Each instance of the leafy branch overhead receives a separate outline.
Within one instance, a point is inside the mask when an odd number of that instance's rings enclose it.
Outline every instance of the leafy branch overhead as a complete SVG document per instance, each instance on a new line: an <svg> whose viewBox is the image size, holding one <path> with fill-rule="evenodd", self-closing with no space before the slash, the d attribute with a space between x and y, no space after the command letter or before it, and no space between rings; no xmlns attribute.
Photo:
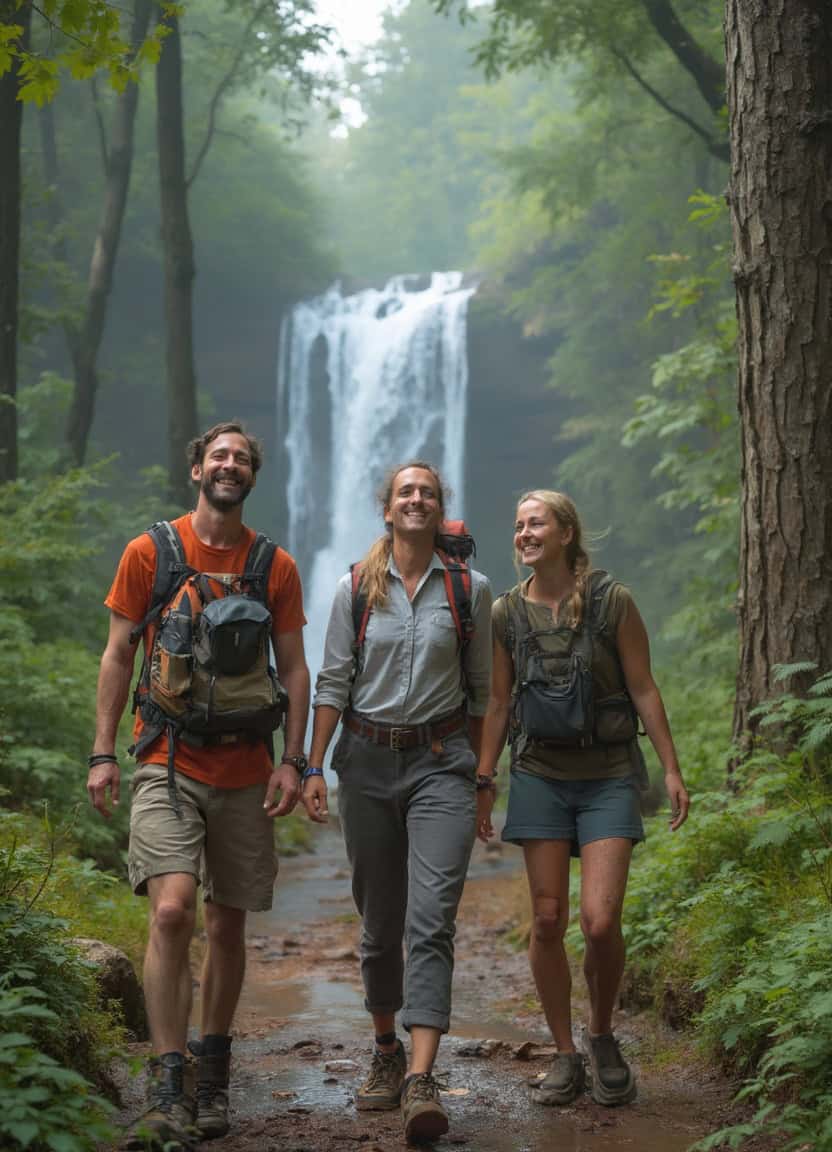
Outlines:
<svg viewBox="0 0 832 1152"><path fill-rule="evenodd" d="M599 72L614 73L635 81L663 109L703 139L713 155L727 162L728 152L724 117L725 95L724 67L721 56L721 28L701 23L701 6L668 0L565 0L559 4L546 0L496 0L486 14L487 28L475 51L475 59L491 80L504 72L581 60ZM650 66L661 45L670 52L691 81L698 95L675 92L673 101L650 78ZM434 0L437 11L447 13L456 11L463 22L481 20L482 9L466 0ZM708 111L703 119L702 101Z"/></svg>
<svg viewBox="0 0 832 1152"><path fill-rule="evenodd" d="M129 21L120 7L98 0L43 0L39 4L26 0L0 0L0 76L13 70L18 79L18 99L41 106L54 98L64 71L76 79L86 79L105 69L114 88L122 92L130 79L135 79L143 63L158 61L165 30L160 23L143 40L137 52L131 41ZM34 49L25 33L30 18L33 24L33 40L39 47ZM175 4L163 4L160 9L165 13L179 10ZM37 32L38 21L42 28Z"/></svg>

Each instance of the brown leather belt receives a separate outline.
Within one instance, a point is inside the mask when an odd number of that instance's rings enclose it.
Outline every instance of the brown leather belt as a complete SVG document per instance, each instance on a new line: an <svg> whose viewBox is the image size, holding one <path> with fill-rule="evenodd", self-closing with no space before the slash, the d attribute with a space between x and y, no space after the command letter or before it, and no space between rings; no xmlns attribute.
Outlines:
<svg viewBox="0 0 832 1152"><path fill-rule="evenodd" d="M347 729L371 741L397 752L405 751L415 747L439 744L443 738L466 727L466 713L461 709L456 712L433 722L410 726L397 726L376 722L348 710L343 713L342 722Z"/></svg>

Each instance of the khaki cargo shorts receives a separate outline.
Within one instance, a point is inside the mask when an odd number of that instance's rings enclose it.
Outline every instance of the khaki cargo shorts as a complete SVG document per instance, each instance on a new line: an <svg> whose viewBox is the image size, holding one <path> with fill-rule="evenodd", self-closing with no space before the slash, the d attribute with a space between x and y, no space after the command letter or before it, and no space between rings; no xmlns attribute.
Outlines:
<svg viewBox="0 0 832 1152"><path fill-rule="evenodd" d="M277 865L273 820L264 812L265 783L237 789L216 788L176 772L176 786L182 815L179 819L169 797L166 766L141 764L133 775L128 858L129 879L135 893L146 896L148 878L171 873L189 873L202 883L204 900L247 911L263 911L271 909Z"/></svg>

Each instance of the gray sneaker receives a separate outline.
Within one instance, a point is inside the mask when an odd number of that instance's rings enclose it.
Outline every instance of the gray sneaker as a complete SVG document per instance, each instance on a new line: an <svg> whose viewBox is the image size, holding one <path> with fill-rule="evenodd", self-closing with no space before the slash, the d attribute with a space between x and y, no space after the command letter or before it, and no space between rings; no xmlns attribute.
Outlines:
<svg viewBox="0 0 832 1152"><path fill-rule="evenodd" d="M614 1106L630 1102L635 1099L637 1092L636 1080L632 1070L621 1054L618 1042L612 1033L592 1037L586 1029L584 1035L584 1046L589 1058L592 1076L591 1091L592 1098L598 1103L607 1106Z"/></svg>
<svg viewBox="0 0 832 1152"><path fill-rule="evenodd" d="M192 1095L186 1084L184 1056L173 1051L151 1059L149 1063L148 1106L126 1133L121 1147L129 1152L192 1152L199 1140L199 1135L193 1123L194 1104Z"/></svg>
<svg viewBox="0 0 832 1152"><path fill-rule="evenodd" d="M440 1101L438 1084L430 1074L416 1074L408 1077L403 1088L401 1098L401 1107L405 1138L408 1142L417 1143L434 1141L447 1132L449 1125L448 1117Z"/></svg>
<svg viewBox="0 0 832 1152"><path fill-rule="evenodd" d="M532 1099L537 1103L545 1105L566 1105L572 1103L585 1088L585 1070L583 1055L577 1052L567 1053L558 1053L554 1056L551 1069L542 1081L532 1088Z"/></svg>
<svg viewBox="0 0 832 1152"><path fill-rule="evenodd" d="M397 1041L396 1050L391 1053L385 1053L374 1048L370 1072L365 1082L361 1085L356 1094L355 1101L357 1110L391 1110L399 1107L406 1069L406 1057L401 1041Z"/></svg>
<svg viewBox="0 0 832 1152"><path fill-rule="evenodd" d="M228 1132L229 1084L231 1038L224 1035L207 1035L201 1041L189 1043L188 1048L198 1059L196 1074L196 1100L195 1123L203 1140L221 1137Z"/></svg>

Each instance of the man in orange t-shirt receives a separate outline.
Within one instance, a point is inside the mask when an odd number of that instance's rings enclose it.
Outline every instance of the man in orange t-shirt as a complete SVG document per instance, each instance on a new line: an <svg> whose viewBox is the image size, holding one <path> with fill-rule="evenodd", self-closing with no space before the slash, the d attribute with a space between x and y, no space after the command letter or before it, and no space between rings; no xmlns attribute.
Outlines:
<svg viewBox="0 0 832 1152"><path fill-rule="evenodd" d="M198 746L177 739L174 746L176 811L169 794L167 737L163 733L147 747L133 776L128 869L133 890L150 898L150 931L144 966L144 986L153 1050L149 1106L126 1137L125 1149L176 1147L186 1152L197 1140L226 1133L231 1025L245 974L245 912L269 909L277 869L272 821L295 808L306 763L302 753L309 703L309 676L304 655L302 590L294 561L282 549L275 549L266 594L278 677L288 696L283 757L274 765L265 741L242 740ZM200 490L195 511L174 521L190 568L215 575L242 574L255 533L242 523L242 504L254 485L262 457L259 443L236 421L215 425L189 446L191 477ZM110 610L110 629L98 680L96 733L87 786L92 803L105 817L119 800L119 769L115 748L118 725L127 704L136 650L129 633L146 617L150 606L156 565L156 546L147 533L128 543L105 603ZM195 924L196 891L202 881L207 944L201 979L201 1040L189 1046L199 1057L195 1103L185 1089L184 1072L192 984L188 951ZM152 626L144 634L145 653L150 653ZM142 732L142 719L137 715L136 736Z"/></svg>

